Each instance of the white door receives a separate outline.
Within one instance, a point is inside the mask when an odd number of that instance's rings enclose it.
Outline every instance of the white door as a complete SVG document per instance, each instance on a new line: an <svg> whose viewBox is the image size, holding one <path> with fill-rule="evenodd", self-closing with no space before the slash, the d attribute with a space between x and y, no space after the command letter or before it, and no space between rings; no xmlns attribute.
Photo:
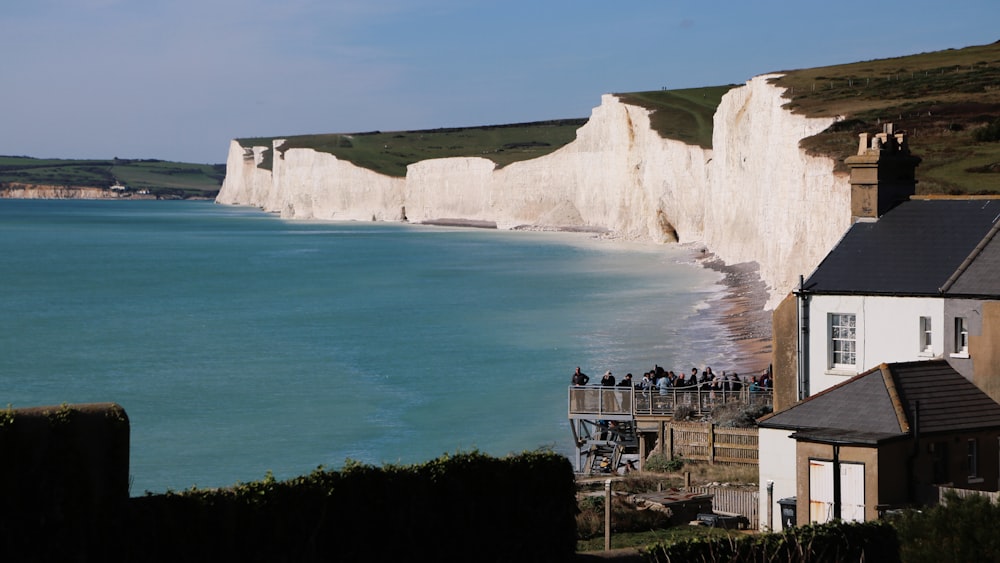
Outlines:
<svg viewBox="0 0 1000 563"><path fill-rule="evenodd" d="M841 481L841 516L843 521L856 521L863 522L865 518L865 498L864 465L859 463L841 463L840 467Z"/></svg>
<svg viewBox="0 0 1000 563"><path fill-rule="evenodd" d="M829 461L809 460L809 515L811 523L824 523L833 519L833 464Z"/></svg>
<svg viewBox="0 0 1000 563"><path fill-rule="evenodd" d="M810 523L824 523L833 519L834 515L833 507L834 501L833 461L810 460L809 504L810 510ZM859 463L840 463L840 478L841 520L846 521L864 521L864 465Z"/></svg>

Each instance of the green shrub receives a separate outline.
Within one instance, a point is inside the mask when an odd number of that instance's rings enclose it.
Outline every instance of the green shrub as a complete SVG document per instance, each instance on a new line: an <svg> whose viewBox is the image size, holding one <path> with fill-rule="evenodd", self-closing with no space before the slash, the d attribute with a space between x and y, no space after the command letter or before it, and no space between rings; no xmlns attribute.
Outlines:
<svg viewBox="0 0 1000 563"><path fill-rule="evenodd" d="M1000 519L1000 507L985 496L975 495L962 499L953 493L948 493L942 504L923 510L908 510L891 519L899 537L902 560L912 563L939 563L947 561L1000 561L1000 534L996 534L996 526Z"/></svg>
<svg viewBox="0 0 1000 563"><path fill-rule="evenodd" d="M693 420L695 417L695 412L694 408L688 405L677 405L674 409L673 415L672 417L674 421L682 421Z"/></svg>
<svg viewBox="0 0 1000 563"><path fill-rule="evenodd" d="M338 472L319 468L311 474L280 482L268 473L263 480L223 489L196 490L130 499L127 525L123 531L122 560L158 562L191 561L405 561L417 553L431 561L565 561L576 549L576 482L568 458L548 452L528 452L499 459L473 452L446 456L420 464L377 467L350 461Z"/></svg>
<svg viewBox="0 0 1000 563"><path fill-rule="evenodd" d="M757 426L757 419L771 412L772 408L768 406L748 406L736 403L729 403L713 409L710 416L718 427L753 428Z"/></svg>
<svg viewBox="0 0 1000 563"><path fill-rule="evenodd" d="M973 138L978 142L995 142L1000 141L1000 119L996 119L991 124L977 129L973 131Z"/></svg>
<svg viewBox="0 0 1000 563"><path fill-rule="evenodd" d="M824 524L797 527L775 533L761 534L752 536L734 535L724 538L684 540L679 542L655 544L646 548L648 560L659 562L683 561L706 562L770 561L812 563L838 563L850 561L877 561L881 563L895 563L900 561L898 540L894 528L885 522L848 523L837 521Z"/></svg>
<svg viewBox="0 0 1000 563"><path fill-rule="evenodd" d="M649 456L646 461L643 468L647 471L666 473L679 471L683 467L684 463L683 459L679 458L669 459L661 454L657 454Z"/></svg>
<svg viewBox="0 0 1000 563"><path fill-rule="evenodd" d="M654 510L641 510L632 503L619 496L613 496L611 504L611 523L612 533L633 533L668 528L672 525L671 515L666 512ZM580 500L579 505L580 511L577 517L577 531L578 539L586 539L602 536L605 532L605 498L601 496L587 496Z"/></svg>

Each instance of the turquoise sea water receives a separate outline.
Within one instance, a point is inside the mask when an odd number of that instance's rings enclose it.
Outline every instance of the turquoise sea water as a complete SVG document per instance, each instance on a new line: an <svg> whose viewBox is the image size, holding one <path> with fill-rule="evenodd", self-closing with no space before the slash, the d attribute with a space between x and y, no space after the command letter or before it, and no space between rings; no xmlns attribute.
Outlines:
<svg viewBox="0 0 1000 563"><path fill-rule="evenodd" d="M270 470L279 480L307 473L321 465L335 469L349 459L375 464L420 462L448 453L475 450L495 455L546 447L573 456L565 395L571 372L578 364L596 381L604 371L641 373L656 364L672 369L724 364L732 345L701 307L720 290L718 274L694 265L687 250L673 246L601 241L584 234L513 232L372 223L290 222L256 210L204 202L136 201L0 200L0 406L24 407L111 401L123 406L131 419L131 494L228 485L262 478Z"/></svg>

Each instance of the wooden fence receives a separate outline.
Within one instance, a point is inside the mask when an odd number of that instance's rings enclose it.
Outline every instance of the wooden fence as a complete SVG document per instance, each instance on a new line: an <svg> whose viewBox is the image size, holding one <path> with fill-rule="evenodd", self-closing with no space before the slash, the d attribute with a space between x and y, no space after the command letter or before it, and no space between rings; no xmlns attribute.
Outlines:
<svg viewBox="0 0 1000 563"><path fill-rule="evenodd" d="M755 489L738 488L734 487L705 486L703 487L686 487L685 491L701 494L712 494L712 510L717 513L729 513L742 515L749 520L748 529L759 529L759 492Z"/></svg>
<svg viewBox="0 0 1000 563"><path fill-rule="evenodd" d="M658 449L669 459L681 458L687 460L746 465L758 465L758 429L718 427L714 424L675 422L663 422L661 428Z"/></svg>
<svg viewBox="0 0 1000 563"><path fill-rule="evenodd" d="M960 498L965 498L974 495L986 496L991 502L996 503L1000 500L1000 492L985 491L964 489L942 486L938 486L939 492L939 503L944 504L946 501L945 497L946 493L951 492L955 493Z"/></svg>

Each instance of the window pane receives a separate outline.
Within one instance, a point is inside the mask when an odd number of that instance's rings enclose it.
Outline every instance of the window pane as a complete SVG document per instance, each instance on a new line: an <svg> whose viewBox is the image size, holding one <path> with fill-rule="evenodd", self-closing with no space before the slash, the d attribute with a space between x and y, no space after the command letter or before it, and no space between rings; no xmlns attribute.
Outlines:
<svg viewBox="0 0 1000 563"><path fill-rule="evenodd" d="M955 317L955 348L954 352L959 353L968 353L968 330L967 319L963 317Z"/></svg>
<svg viewBox="0 0 1000 563"><path fill-rule="evenodd" d="M832 363L836 366L852 366L856 364L856 316L852 314L831 314L830 318L832 339L831 348Z"/></svg>

